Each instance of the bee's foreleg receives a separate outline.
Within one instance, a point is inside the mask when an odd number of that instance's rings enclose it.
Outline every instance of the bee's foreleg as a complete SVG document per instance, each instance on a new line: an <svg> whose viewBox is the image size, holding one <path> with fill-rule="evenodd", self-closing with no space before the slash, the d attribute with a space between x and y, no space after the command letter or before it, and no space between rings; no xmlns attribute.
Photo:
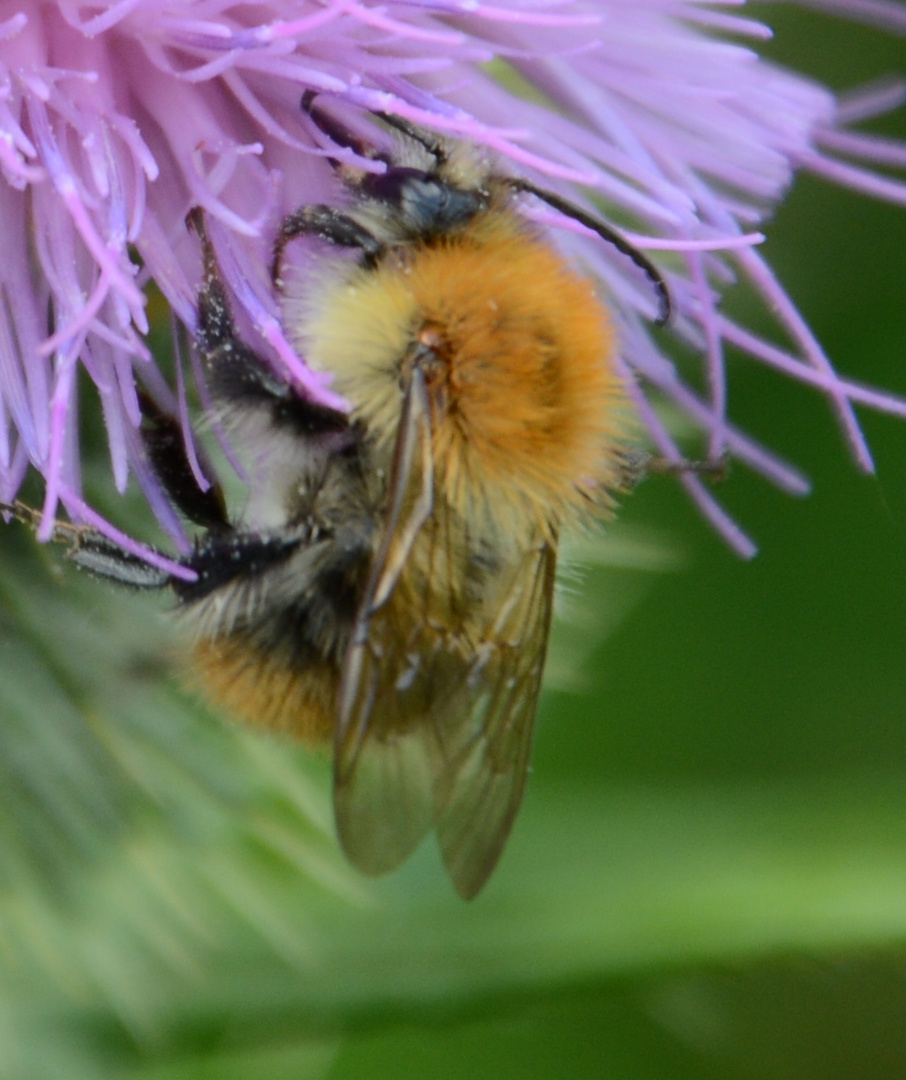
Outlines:
<svg viewBox="0 0 906 1080"><path fill-rule="evenodd" d="M284 252L289 243L302 236L313 236L339 247L360 249L367 260L374 260L383 252L384 245L371 233L353 218L334 208L324 205L311 205L300 208L284 219L275 243L271 267L271 279L276 288L282 288L282 273Z"/></svg>
<svg viewBox="0 0 906 1080"><path fill-rule="evenodd" d="M255 352L242 341L235 324L226 288L213 247L207 232L203 210L196 207L187 216L186 222L198 235L202 248L204 275L197 299L197 321L195 341L209 380L212 393L219 404L226 404L238 400L246 401L252 398L287 398L291 390Z"/></svg>
<svg viewBox="0 0 906 1080"><path fill-rule="evenodd" d="M336 117L321 108L317 101L319 94L312 90L305 90L301 100L301 108L311 119L317 128L339 147L351 150L360 157L388 162L388 157L369 142L357 135ZM342 170L344 166L338 159L329 156L328 161L335 170Z"/></svg>
<svg viewBox="0 0 906 1080"><path fill-rule="evenodd" d="M229 425L238 426L251 421L256 410L265 410L275 430L284 430L292 434L309 436L348 429L348 419L344 414L300 397L289 383L279 377L267 362L242 341L233 319L225 283L221 275L215 252L205 227L204 213L196 207L188 215L187 222L200 238L204 263L204 277L197 299L196 345L209 380L212 395Z"/></svg>

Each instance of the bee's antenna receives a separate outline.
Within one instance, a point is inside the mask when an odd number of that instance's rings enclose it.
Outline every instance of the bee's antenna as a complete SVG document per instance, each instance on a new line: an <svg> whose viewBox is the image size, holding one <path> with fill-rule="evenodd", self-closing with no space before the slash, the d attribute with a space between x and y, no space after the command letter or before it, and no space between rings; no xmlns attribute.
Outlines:
<svg viewBox="0 0 906 1080"><path fill-rule="evenodd" d="M655 325L667 324L672 311L671 297L664 278L657 267L619 232L589 213L560 196L537 186L530 181L519 177L507 177L505 183L514 190L531 194L561 213L585 226L634 262L645 274L657 292L659 312Z"/></svg>

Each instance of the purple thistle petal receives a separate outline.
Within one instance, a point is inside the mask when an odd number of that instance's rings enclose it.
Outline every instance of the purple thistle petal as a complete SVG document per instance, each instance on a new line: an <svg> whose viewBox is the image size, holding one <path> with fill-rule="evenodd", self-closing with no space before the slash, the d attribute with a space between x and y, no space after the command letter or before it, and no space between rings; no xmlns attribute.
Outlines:
<svg viewBox="0 0 906 1080"><path fill-rule="evenodd" d="M803 318L777 281L765 262L751 251L739 252L739 258L751 279L761 291L801 349L807 363L826 376L825 391L830 398L837 412L839 420L860 466L867 472L873 472L873 461L850 404L829 361Z"/></svg>
<svg viewBox="0 0 906 1080"><path fill-rule="evenodd" d="M823 86L761 60L756 49L772 32L739 3L690 0L538 0L388 0L380 5L344 0L315 3L137 0L90 4L79 0L27 5L0 24L0 221L6 245L0 281L0 483L11 498L29 463L45 475L48 517L59 501L88 521L80 484L75 375L83 367L101 397L116 487L134 475L177 544L185 540L142 455L136 382L172 405L185 425L188 460L195 461L181 368L172 393L147 354L144 285L152 278L182 323L191 329L200 268L197 244L182 222L192 205L205 207L240 322L275 367L313 399L339 408L344 404L287 343L264 268L279 217L300 204L333 199L336 189L323 140L298 107L303 90L331 94L350 111L383 110L457 138L479 141L511 169L613 219L665 269L677 311L671 333L701 360L702 379L685 382L669 354L671 334L653 336L647 322L656 308L650 285L628 260L526 198L525 214L544 223L565 251L602 278L621 331L621 350L632 375L659 388L699 426L712 456L725 448L791 491L804 490L800 475L743 436L732 423L733 395L723 356L727 346L803 381L828 397L861 468L871 469L871 457L852 408L861 404L903 416L902 399L840 377L754 245L799 168L901 206L906 203L906 145L850 128L904 102L903 83L882 82L837 102ZM763 340L720 314L721 294L737 280L755 290L777 319L778 343ZM803 5L906 35L906 8L889 0L799 0ZM753 550L694 476L683 479L690 494L739 551ZM508 90L482 66L494 59L535 90L543 103ZM681 456L636 387L640 412L664 456ZM192 378L206 394L193 358ZM705 398L688 388L703 383Z"/></svg>

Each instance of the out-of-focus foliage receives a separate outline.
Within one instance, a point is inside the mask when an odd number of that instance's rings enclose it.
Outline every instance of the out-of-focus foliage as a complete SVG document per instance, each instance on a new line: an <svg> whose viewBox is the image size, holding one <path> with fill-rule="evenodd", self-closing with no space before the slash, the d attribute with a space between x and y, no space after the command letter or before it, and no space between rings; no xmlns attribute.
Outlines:
<svg viewBox="0 0 906 1080"><path fill-rule="evenodd" d="M485 893L469 906L454 897L430 845L387 882L364 882L346 867L332 840L327 766L294 748L230 728L204 710L173 674L174 635L153 600L116 593L61 566L60 551L37 551L19 525L0 534L0 1078L18 1080L142 1077L146 1080L521 1078L888 1080L906 1068L906 578L906 427L888 418L864 418L880 467L877 481L855 475L823 403L775 377L738 370L732 390L745 423L805 465L816 480L812 500L794 503L738 471L722 493L764 547L754 563L740 564L698 522L666 479L643 484L602 546L620 567L597 566L567 588L552 689L544 697L533 779L510 848ZM906 212L875 206L805 179L785 207L768 251L842 371L906 392ZM838 86L878 70L880 50L903 44L827 20L819 25L829 44L820 75ZM861 69L857 41L871 58Z"/></svg>

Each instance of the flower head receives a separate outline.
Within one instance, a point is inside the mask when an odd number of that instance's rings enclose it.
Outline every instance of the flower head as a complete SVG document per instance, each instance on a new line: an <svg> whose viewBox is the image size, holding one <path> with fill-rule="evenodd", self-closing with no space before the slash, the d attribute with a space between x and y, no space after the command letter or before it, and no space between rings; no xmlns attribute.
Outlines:
<svg viewBox="0 0 906 1080"><path fill-rule="evenodd" d="M635 400L655 446L669 459L682 456L647 395L652 387L675 403L704 434L709 455L731 454L794 493L807 489L805 477L732 425L723 352L729 347L814 386L830 399L861 467L871 469L871 458L852 410L856 403L906 416L906 402L840 377L758 252L759 230L801 167L891 201L906 203L906 147L860 136L849 125L900 103L902 86L876 88L842 104L820 85L761 60L756 47L770 32L731 4L685 0L498 1L412 0L375 5L365 0L229 2L33 0L0 25L0 212L6 249L0 270L0 499L12 498L30 466L45 475L47 536L58 505L112 533L81 498L76 374L82 367L101 398L114 476L120 490L133 474L177 542L186 542L141 446L139 385L188 423L181 372L172 390L147 349L146 282L153 279L181 321L191 328L200 266L183 218L197 204L214 220L223 270L247 325L277 367L315 400L338 405L328 381L312 372L286 341L266 270L277 221L292 208L330 198L329 147L298 106L305 90L331 96L348 115L383 110L437 131L485 145L509 168L608 215L659 263L668 281L675 312L669 333L652 330L656 298L638 268L557 213L539 213L564 246L606 283ZM762 339L721 312L721 295L739 277L751 283L778 320L777 341ZM814 0L810 5L906 32L904 7L884 0ZM753 547L695 476L681 479L710 518L742 553ZM670 354L674 343L702 358L704 378L685 382ZM892 166L893 176L877 176L862 164Z"/></svg>

